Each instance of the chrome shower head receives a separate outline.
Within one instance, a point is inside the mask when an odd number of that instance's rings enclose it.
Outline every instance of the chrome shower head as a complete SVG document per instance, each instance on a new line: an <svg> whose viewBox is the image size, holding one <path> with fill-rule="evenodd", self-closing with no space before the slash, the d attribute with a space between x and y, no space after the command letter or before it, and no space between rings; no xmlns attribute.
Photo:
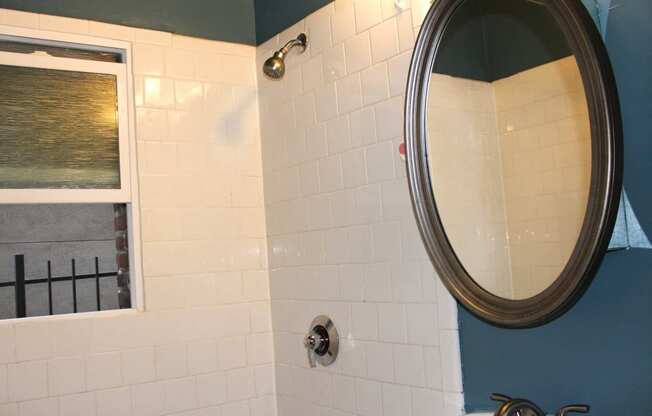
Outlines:
<svg viewBox="0 0 652 416"><path fill-rule="evenodd" d="M284 59L287 54L293 47L298 46L300 49L300 53L304 52L307 46L307 36L302 32L297 38L289 41L280 49L274 53L272 57L268 58L263 65L263 71L266 76L272 79L280 79L284 76L285 70L285 64Z"/></svg>

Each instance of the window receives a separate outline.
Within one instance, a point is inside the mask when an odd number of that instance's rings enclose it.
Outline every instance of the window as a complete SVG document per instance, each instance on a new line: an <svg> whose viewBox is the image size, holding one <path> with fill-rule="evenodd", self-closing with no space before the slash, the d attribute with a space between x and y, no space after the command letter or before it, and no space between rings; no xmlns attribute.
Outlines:
<svg viewBox="0 0 652 416"><path fill-rule="evenodd" d="M127 90L129 83L129 44L74 35L53 34L16 28L0 35L0 178L0 319L132 307L131 284L138 272L137 237L136 215L132 170L134 155L132 104Z"/></svg>

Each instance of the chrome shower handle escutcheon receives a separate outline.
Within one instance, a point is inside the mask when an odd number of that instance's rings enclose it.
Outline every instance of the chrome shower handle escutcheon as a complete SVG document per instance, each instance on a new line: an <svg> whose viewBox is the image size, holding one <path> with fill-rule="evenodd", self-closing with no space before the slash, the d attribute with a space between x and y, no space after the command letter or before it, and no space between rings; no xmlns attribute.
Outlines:
<svg viewBox="0 0 652 416"><path fill-rule="evenodd" d="M315 367L318 362L323 366L329 365L335 361L338 351L338 343L339 339L337 331L332 321L326 316L320 315L313 320L310 326L309 331L304 338L304 346L307 352L307 356L310 367Z"/></svg>

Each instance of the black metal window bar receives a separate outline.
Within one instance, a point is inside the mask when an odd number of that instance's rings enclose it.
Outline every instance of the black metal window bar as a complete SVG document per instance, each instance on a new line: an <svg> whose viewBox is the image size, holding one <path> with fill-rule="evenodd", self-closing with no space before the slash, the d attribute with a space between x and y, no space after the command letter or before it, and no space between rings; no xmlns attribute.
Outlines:
<svg viewBox="0 0 652 416"><path fill-rule="evenodd" d="M16 318L26 317L26 285L47 283L48 289L49 315L53 315L53 307L52 286L53 282L70 281L72 282L73 313L77 313L77 281L85 279L95 279L95 284L96 306L98 311L101 310L100 287L100 278L113 277L118 276L118 272L111 272L99 273L99 261L98 257L94 257L94 266L95 272L91 274L76 275L76 270L75 259L71 259L71 268L72 274L68 276L53 277L51 270L51 261L47 261L47 278L31 279L25 280L25 268L24 255L15 255L15 280L7 282L0 282L0 288L14 286L15 292Z"/></svg>

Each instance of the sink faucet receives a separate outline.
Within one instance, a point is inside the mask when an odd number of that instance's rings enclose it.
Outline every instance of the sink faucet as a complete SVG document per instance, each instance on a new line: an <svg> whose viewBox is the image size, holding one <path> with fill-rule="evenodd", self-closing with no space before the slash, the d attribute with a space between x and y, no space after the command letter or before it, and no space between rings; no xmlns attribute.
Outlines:
<svg viewBox="0 0 652 416"><path fill-rule="evenodd" d="M492 400L503 402L497 411L496 410L495 416L546 416L545 414L537 405L530 401L525 399L513 399L505 395L495 393L490 396Z"/></svg>
<svg viewBox="0 0 652 416"><path fill-rule="evenodd" d="M524 399L514 399L502 394L494 393L490 396L491 399L502 403L498 410L495 412L495 416L544 416L546 415L544 411L531 401ZM560 408L555 414L555 416L567 416L569 412L588 413L590 408L586 405L570 405Z"/></svg>

